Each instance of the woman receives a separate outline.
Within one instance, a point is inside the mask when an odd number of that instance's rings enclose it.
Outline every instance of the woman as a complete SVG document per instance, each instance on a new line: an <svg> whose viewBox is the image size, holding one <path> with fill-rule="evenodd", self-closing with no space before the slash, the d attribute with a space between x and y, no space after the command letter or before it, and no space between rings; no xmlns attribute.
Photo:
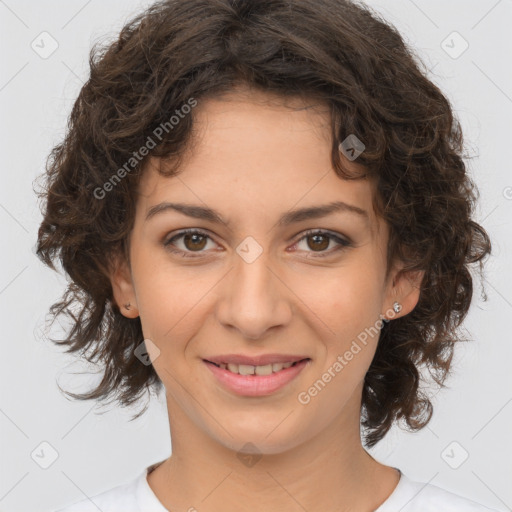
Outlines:
<svg viewBox="0 0 512 512"><path fill-rule="evenodd" d="M116 42L91 56L91 75L76 101L65 140L53 150L49 161L45 211L38 239L38 255L50 267L58 257L72 280L63 300L51 307L55 315L68 313L75 325L62 343L72 351L93 350L84 357L103 363L106 374L97 388L77 399L116 398L123 406L137 402L146 390L166 391L173 455L145 469L131 482L61 510L66 511L296 511L482 511L490 509L442 489L411 480L398 469L379 463L365 449L378 443L398 420L414 431L426 426L433 407L419 384L423 365L440 387L449 373L458 328L468 311L472 296L471 263L482 262L491 250L489 236L472 218L477 192L465 170L461 129L444 94L424 75L397 31L364 6L340 0L172 0L156 3L124 26Z"/></svg>

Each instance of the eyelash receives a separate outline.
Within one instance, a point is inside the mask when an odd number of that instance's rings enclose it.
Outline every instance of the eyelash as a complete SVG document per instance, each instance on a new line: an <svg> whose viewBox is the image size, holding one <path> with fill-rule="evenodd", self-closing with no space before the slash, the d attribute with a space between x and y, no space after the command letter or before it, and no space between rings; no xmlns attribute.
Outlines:
<svg viewBox="0 0 512 512"><path fill-rule="evenodd" d="M308 230L301 238L294 243L294 246L309 236L319 235L326 236L332 240L333 240L340 245L333 250L315 253L314 251L309 251L314 253L314 258L321 258L331 256L333 252L337 252L353 245L350 241L343 239L336 235L328 231L320 230ZM188 258L195 258L199 257L203 251L183 251L179 249L175 249L171 248L173 242L182 237L188 234L197 234L207 238L213 241L213 239L205 232L199 229L188 229L181 231L177 234L163 243L164 247L168 250L173 253L179 254L183 257Z"/></svg>

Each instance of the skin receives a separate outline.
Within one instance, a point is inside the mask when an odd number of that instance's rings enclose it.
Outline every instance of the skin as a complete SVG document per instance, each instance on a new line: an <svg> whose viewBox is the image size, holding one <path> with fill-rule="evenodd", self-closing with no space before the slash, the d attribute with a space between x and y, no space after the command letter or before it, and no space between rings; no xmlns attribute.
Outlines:
<svg viewBox="0 0 512 512"><path fill-rule="evenodd" d="M135 222L130 238L130 263L118 258L111 276L115 299L126 318L140 317L145 338L151 340L159 351L152 354L154 368L165 385L173 454L147 477L151 489L166 508L175 512L193 510L234 512L279 510L283 512L372 511L384 502L399 483L398 472L378 462L362 447L360 436L360 409L363 380L374 355L379 337L369 337L367 345L305 406L296 397L317 381L362 332L389 314L396 299L403 308L394 318L408 314L417 304L422 274L395 279L400 264L385 276L388 227L372 210L374 184L368 180L346 181L336 176L330 161L329 115L326 107L308 105L257 91L235 90L225 97L200 101L194 112L195 141L183 162L180 175L170 178L157 174L158 160L149 160L140 183ZM285 353L308 356L313 360L292 382L266 397L241 397L222 388L202 359L224 353ZM368 211L368 220L346 211L284 227L276 226L280 215L296 208L326 204L339 199ZM191 218L170 209L145 221L147 210L163 201L188 203L216 209L230 225ZM162 244L184 228L206 230L210 238L185 241L183 237L174 241L174 248L196 254L191 259L171 252ZM264 252L249 264L235 250L248 235L254 238ZM307 229L324 229L353 242L351 247L340 247L333 238L302 238ZM244 463L237 455L249 441L257 449L256 463Z"/></svg>

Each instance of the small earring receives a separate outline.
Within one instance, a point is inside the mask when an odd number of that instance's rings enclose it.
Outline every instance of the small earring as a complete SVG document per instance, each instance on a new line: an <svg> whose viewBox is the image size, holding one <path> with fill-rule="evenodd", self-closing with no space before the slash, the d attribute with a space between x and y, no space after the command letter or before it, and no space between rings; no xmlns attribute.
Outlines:
<svg viewBox="0 0 512 512"><path fill-rule="evenodd" d="M126 310L130 310L131 304L129 303L127 304L124 305L124 306Z"/></svg>
<svg viewBox="0 0 512 512"><path fill-rule="evenodd" d="M402 309L402 305L400 303L396 302L393 305L393 309L395 313L400 313L400 312Z"/></svg>

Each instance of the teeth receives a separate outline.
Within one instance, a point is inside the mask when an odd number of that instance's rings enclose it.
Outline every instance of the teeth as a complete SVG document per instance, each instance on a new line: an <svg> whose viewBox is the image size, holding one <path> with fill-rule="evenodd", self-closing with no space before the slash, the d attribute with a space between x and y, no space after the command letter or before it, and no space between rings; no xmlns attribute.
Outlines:
<svg viewBox="0 0 512 512"><path fill-rule="evenodd" d="M277 372L290 367L294 363L290 362L285 363L275 363L266 365L258 366L247 365L239 364L241 365L231 363L218 365L222 368L227 369L233 373L236 373L242 375L254 375L254 374L262 376Z"/></svg>

